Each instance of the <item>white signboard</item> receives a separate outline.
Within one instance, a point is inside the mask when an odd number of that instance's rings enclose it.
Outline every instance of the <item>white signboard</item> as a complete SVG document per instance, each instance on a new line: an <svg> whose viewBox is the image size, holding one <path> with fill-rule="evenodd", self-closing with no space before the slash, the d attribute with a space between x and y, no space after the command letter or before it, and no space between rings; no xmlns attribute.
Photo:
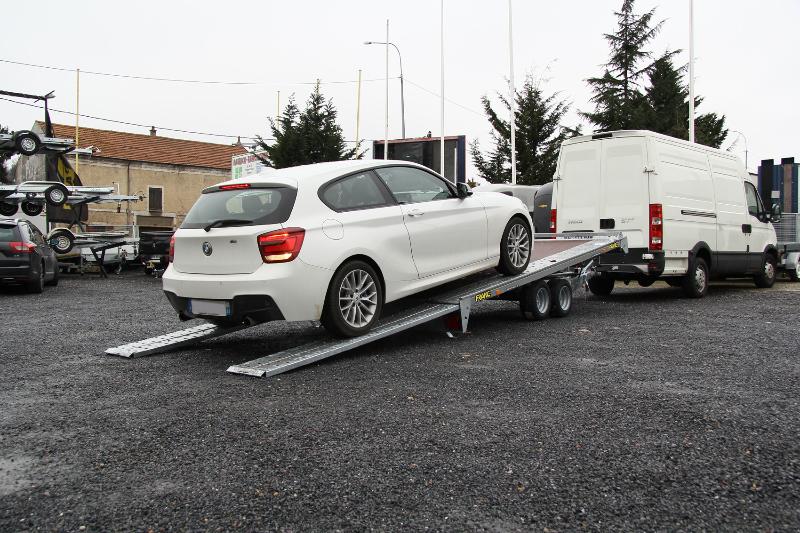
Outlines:
<svg viewBox="0 0 800 533"><path fill-rule="evenodd" d="M252 175L257 174L270 168L265 165L255 154L244 154L232 157L231 175L233 179L243 178Z"/></svg>

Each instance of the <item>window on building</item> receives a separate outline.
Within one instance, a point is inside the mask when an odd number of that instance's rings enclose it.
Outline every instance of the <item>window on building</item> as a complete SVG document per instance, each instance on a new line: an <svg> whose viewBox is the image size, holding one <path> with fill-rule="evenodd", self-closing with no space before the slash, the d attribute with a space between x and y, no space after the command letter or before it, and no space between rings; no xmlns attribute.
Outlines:
<svg viewBox="0 0 800 533"><path fill-rule="evenodd" d="M148 187L148 203L150 211L162 211L163 207L163 189L160 187Z"/></svg>

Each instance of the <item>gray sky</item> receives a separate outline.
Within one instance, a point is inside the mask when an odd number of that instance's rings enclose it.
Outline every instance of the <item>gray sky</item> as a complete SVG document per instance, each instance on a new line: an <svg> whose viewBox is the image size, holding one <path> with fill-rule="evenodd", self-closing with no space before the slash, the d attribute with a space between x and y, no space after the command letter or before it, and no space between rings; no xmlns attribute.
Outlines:
<svg viewBox="0 0 800 533"><path fill-rule="evenodd" d="M292 92L301 103L312 89L307 83L321 78L325 95L334 99L347 140L355 137L356 84L326 82L355 80L360 68L365 80L384 78L384 47L362 45L364 40L384 40L386 19L390 19L390 39L401 49L406 80L406 120L408 137L439 133L439 99L417 86L439 93L439 2L428 0L308 0L243 2L148 0L129 2L44 0L33 9L16 2L4 7L0 59L68 68L142 76L229 81L255 81L258 85L217 85L174 83L81 75L80 113L137 123L206 132L248 136L269 134L267 119L276 113L276 91L280 91L283 105ZM695 0L697 93L706 98L699 111L725 113L730 128L742 131L748 139L750 169L755 170L760 159L800 155L800 110L797 101L800 2L796 0ZM601 34L615 30L614 12L622 0L574 0L548 1L514 0L515 67L518 84L527 72L548 79L546 87L574 103L567 124L578 124L577 109L591 109L585 78L600 73L609 51ZM456 104L446 105L446 133L481 139L488 147L489 124L480 112L480 96L505 90L508 69L507 2L503 0L445 0L445 95ZM41 94L55 89L53 108L75 111L75 74L0 63L0 89ZM655 54L674 48L688 49L688 0L637 0L637 12L657 6L657 19L667 19L663 30L651 49ZM365 81L362 86L361 138L381 139L384 131L384 81ZM21 130L43 116L41 111L0 100L0 123ZM399 83L390 81L390 137L400 137ZM147 133L147 129L81 118L83 126ZM161 131L164 135L223 143L231 140ZM398 76L397 55L390 49L390 76ZM53 121L74 124L74 117L53 113ZM744 142L739 143L734 151L744 160ZM685 51L679 61L689 61Z"/></svg>

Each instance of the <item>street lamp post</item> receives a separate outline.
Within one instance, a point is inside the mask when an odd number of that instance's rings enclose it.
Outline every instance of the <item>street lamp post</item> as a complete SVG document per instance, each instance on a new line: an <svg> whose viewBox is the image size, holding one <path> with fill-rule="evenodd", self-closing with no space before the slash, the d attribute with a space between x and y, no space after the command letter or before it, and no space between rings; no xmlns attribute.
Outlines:
<svg viewBox="0 0 800 533"><path fill-rule="evenodd" d="M748 145L746 136L740 131L736 130L729 130L730 133L735 133L742 137L744 141L745 145L745 167L748 171L749 173L748 164Z"/></svg>
<svg viewBox="0 0 800 533"><path fill-rule="evenodd" d="M398 47L394 43L390 42L385 42L367 41L363 43L366 45L378 44L376 45L389 45L393 47L398 54L400 69L400 78L401 100L401 114L402 136L405 140L406 136L405 121L404 104L404 83L403 74L402 57Z"/></svg>

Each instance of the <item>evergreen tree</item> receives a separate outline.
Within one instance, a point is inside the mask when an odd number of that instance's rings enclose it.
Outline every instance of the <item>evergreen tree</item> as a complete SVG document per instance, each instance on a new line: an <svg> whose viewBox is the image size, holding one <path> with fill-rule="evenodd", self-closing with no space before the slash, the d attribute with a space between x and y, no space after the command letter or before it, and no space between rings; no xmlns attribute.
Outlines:
<svg viewBox="0 0 800 533"><path fill-rule="evenodd" d="M689 104L689 92L683 81L683 68L675 68L672 58L676 51L664 55L655 61L648 75L649 85L646 92L647 108L644 128L682 139L688 140ZM724 116L718 116L716 112L695 116L695 139L697 143L717 148L721 145L727 135ZM695 110L703 103L703 98L695 96Z"/></svg>
<svg viewBox="0 0 800 533"><path fill-rule="evenodd" d="M542 184L549 182L554 174L560 145L566 138L575 135L576 130L562 127L560 123L570 107L565 100L559 100L555 94L545 95L539 82L528 75L521 90L516 92L516 112L515 116L516 136L517 182L525 185ZM492 183L505 183L511 180L511 160L510 121L500 118L492 107L490 100L484 96L482 102L487 117L493 129L491 136L493 148L484 155L477 140L471 144L471 156L480 176ZM503 95L497 95L504 108L510 112L509 102Z"/></svg>
<svg viewBox="0 0 800 533"><path fill-rule="evenodd" d="M331 101L327 101L321 92L319 82L307 100L305 109L301 112L292 98L277 122L271 119L270 123L274 141L271 145L258 136L254 151L266 151L266 158L261 157L265 164L277 168L283 168L314 163L362 158L363 154L358 152L359 146L348 149L343 136L341 127L336 123L337 112Z"/></svg>
<svg viewBox="0 0 800 533"><path fill-rule="evenodd" d="M640 89L640 81L651 65L642 65L650 56L650 52L645 50L646 45L657 35L663 25L663 21L652 24L655 8L641 15L634 14L634 0L624 0L620 12L615 12L618 26L615 33L603 35L610 46L610 56L602 76L591 78L587 80L594 94L591 100L595 106L595 112L582 112L581 115L595 125L599 131L640 128L643 122L646 108L645 98Z"/></svg>

